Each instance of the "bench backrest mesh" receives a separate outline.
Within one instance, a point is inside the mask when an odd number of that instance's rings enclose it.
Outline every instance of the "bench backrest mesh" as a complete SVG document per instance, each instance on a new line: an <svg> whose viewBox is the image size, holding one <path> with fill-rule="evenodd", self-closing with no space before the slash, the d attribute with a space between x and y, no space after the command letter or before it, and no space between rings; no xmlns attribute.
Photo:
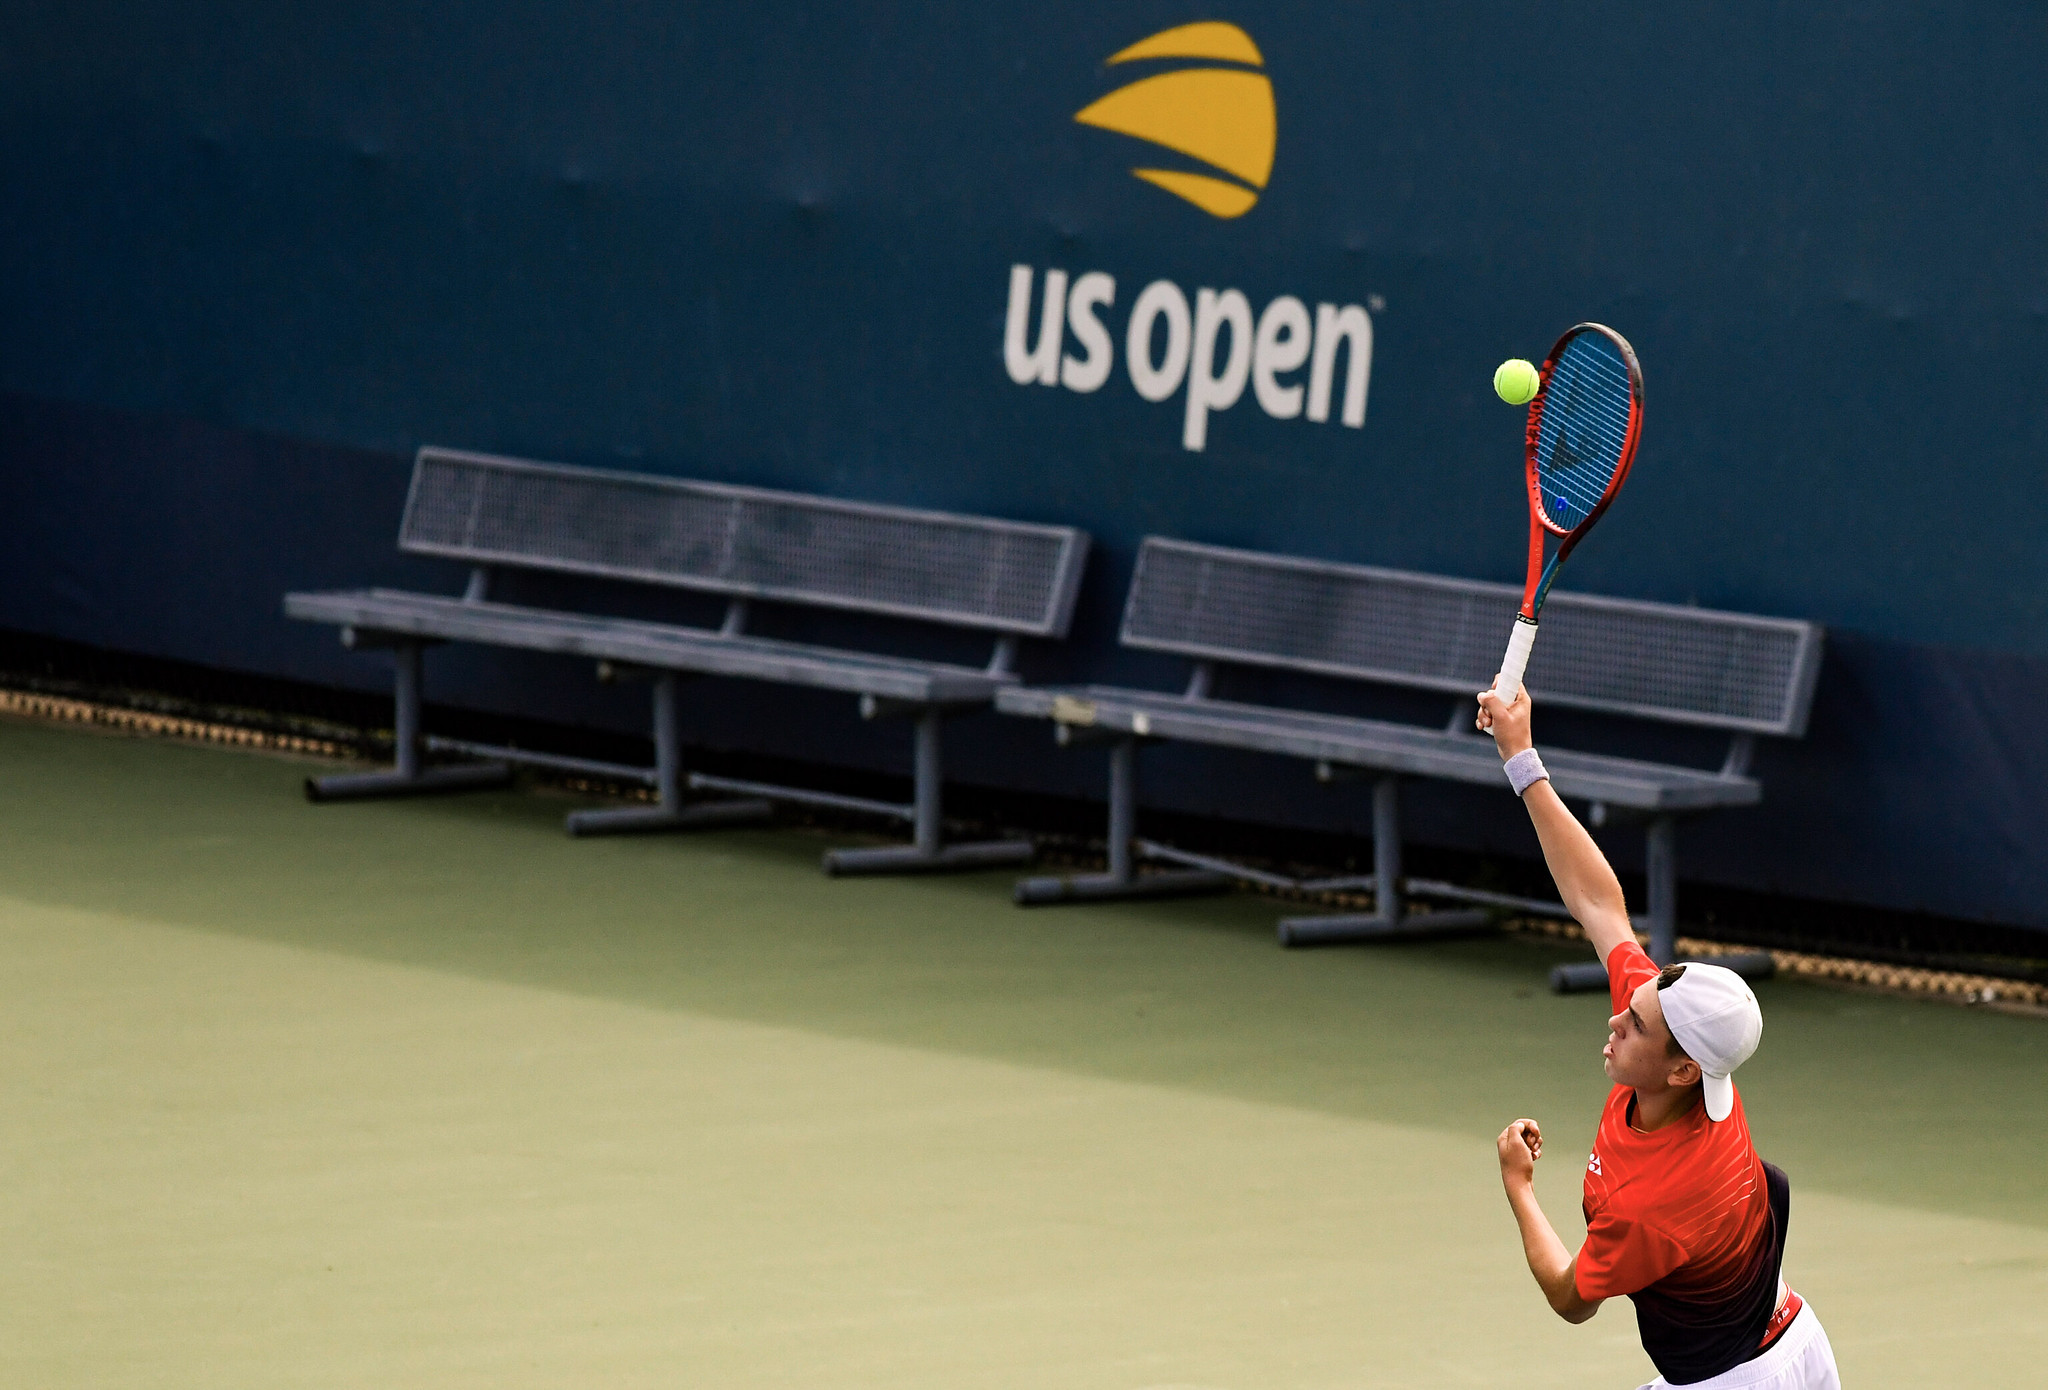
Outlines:
<svg viewBox="0 0 2048 1390"><path fill-rule="evenodd" d="M1088 546L1088 535L1075 529L859 503L737 486L537 463L428 447L419 452L400 536L401 549L488 565L495 564L628 580L717 593L904 616L942 623L1049 637L1066 635Z"/></svg>
<svg viewBox="0 0 2048 1390"><path fill-rule="evenodd" d="M1126 607L1121 640L1128 646L1230 663L1300 670L1412 687L1469 693L1487 686L1498 668L1522 594L1515 586L1251 552L1152 537L1144 541ZM1803 733L1819 663L1821 629L1812 623L1553 591L1547 600L1526 680L1546 704L1620 713L1675 723L1784 735Z"/></svg>

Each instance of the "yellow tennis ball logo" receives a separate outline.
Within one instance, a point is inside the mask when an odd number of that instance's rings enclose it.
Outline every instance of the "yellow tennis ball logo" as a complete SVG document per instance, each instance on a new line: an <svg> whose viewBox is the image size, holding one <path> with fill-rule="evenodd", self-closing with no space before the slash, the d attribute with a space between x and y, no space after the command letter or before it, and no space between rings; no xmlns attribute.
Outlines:
<svg viewBox="0 0 2048 1390"><path fill-rule="evenodd" d="M1074 115L1077 122L1141 139L1202 162L1215 173L1148 167L1134 168L1131 173L1221 218L1235 218L1252 209L1269 180L1278 135L1271 80L1262 72L1263 56L1243 29L1225 22L1199 22L1163 31L1121 50L1106 60L1109 66L1141 60L1205 59L1238 65L1181 67L1137 80L1097 100Z"/></svg>

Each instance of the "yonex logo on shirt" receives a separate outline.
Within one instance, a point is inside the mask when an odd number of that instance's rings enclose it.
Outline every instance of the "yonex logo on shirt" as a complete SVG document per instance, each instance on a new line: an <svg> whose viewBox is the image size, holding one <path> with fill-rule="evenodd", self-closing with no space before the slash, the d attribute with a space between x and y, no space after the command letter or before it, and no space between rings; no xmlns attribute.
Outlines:
<svg viewBox="0 0 2048 1390"><path fill-rule="evenodd" d="M1601 1176L1602 1170L1599 1156L1596 1151L1589 1156L1588 1171L1593 1174Z"/></svg>

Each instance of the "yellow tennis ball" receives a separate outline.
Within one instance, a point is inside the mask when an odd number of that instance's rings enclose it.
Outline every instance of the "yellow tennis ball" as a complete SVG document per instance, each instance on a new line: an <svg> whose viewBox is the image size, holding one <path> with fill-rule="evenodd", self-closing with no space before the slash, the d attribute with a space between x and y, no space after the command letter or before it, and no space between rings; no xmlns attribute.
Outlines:
<svg viewBox="0 0 2048 1390"><path fill-rule="evenodd" d="M1524 359L1509 359L1501 364L1494 373L1493 384L1497 394L1505 403L1518 406L1528 404L1536 395L1540 387L1540 377L1535 365Z"/></svg>

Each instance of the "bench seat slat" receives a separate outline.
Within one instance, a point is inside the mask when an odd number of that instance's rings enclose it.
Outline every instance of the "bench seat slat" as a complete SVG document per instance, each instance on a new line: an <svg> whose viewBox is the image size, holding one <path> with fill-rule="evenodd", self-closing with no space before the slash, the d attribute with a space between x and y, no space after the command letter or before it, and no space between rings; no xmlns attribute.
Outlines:
<svg viewBox="0 0 2048 1390"><path fill-rule="evenodd" d="M287 594L284 607L291 618L436 640L460 641L625 662L662 669L763 680L916 702L985 703L997 687L1016 682L1014 675L940 663L916 661L746 635L722 636L713 630L380 589Z"/></svg>
<svg viewBox="0 0 2048 1390"><path fill-rule="evenodd" d="M1175 694L1118 687L1008 687L995 694L997 710L1012 715L1080 722L1120 734L1139 733L1177 741L1285 755L1377 770L1505 787L1500 760L1490 739L1365 718L1323 714L1214 700L1189 700ZM1751 804L1760 800L1760 784L1751 778L1571 750L1545 748L1544 761L1560 794L1642 810L1669 811Z"/></svg>

